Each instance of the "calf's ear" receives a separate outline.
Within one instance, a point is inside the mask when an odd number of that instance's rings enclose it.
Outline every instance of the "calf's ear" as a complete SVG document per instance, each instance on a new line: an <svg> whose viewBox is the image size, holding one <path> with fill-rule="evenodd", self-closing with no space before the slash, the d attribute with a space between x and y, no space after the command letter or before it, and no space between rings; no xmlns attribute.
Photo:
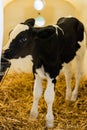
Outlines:
<svg viewBox="0 0 87 130"><path fill-rule="evenodd" d="M32 25L30 26L34 26L35 22L35 19L34 18L30 18L28 19L23 23L29 26Z"/></svg>
<svg viewBox="0 0 87 130"><path fill-rule="evenodd" d="M55 34L55 29L52 27L53 28L49 27L51 28L46 27L48 28L43 28L38 31L37 33L37 37L41 39L47 39L51 37Z"/></svg>

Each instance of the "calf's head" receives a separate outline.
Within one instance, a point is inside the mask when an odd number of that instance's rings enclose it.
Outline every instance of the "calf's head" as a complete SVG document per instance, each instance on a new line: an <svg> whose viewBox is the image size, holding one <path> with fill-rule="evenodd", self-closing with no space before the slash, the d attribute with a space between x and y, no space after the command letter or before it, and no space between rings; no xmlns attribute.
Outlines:
<svg viewBox="0 0 87 130"><path fill-rule="evenodd" d="M10 59L15 59L21 57L26 57L24 56L28 55L29 51L28 50L30 46L29 42L30 44L32 39L32 38L30 34L31 34L31 29L33 25L34 27L35 20L32 18L31 18L27 20L23 23L18 24L10 33L9 36L8 44L9 44L8 48L4 50L4 54L3 54L5 58Z"/></svg>

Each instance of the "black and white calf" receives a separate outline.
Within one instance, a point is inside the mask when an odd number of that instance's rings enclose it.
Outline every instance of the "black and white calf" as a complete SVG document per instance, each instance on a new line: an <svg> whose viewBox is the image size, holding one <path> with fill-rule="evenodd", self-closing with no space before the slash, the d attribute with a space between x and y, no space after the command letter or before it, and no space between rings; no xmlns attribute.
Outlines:
<svg viewBox="0 0 87 130"><path fill-rule="evenodd" d="M34 91L33 93L34 99L31 111L30 116L33 117L37 118L38 114L38 102L42 94L42 79L45 78L47 79L47 87L45 91L44 97L47 104L48 110L47 109L46 121L47 127L53 127L54 118L52 108L53 103L55 95L54 88L56 81L57 77L59 74L61 69L63 68L65 73L67 87L66 88L66 99L69 100L76 100L78 91L78 87L81 75L82 75L82 65L86 48L85 33L83 24L77 19L73 17L63 17L58 20L56 25L52 25L40 28L35 28L33 27L34 23L34 19L30 19L26 21L23 23L17 25L10 34L9 45L8 49L6 49L4 53L4 57L11 59L22 57L27 57L25 56L30 55L32 57L33 67L33 72L35 77L34 82ZM76 59L76 85L73 91L71 89L71 65L72 61L75 57Z"/></svg>

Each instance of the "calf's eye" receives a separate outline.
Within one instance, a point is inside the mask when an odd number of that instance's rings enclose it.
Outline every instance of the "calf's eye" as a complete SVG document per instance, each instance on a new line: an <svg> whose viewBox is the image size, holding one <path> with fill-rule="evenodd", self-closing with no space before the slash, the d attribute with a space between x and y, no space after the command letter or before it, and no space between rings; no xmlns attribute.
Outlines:
<svg viewBox="0 0 87 130"><path fill-rule="evenodd" d="M27 41L27 38L25 37L23 38L22 38L18 41L21 43L23 43Z"/></svg>

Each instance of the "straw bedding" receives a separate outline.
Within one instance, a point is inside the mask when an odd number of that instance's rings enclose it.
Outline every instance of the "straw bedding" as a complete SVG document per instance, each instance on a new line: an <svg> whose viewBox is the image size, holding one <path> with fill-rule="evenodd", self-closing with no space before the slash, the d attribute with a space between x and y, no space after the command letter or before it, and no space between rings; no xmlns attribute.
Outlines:
<svg viewBox="0 0 87 130"><path fill-rule="evenodd" d="M43 95L42 96L39 102L39 115L37 120L29 118L29 115L33 100L33 82L34 84L33 75L31 74L27 74L23 73L19 74L13 73L15 74L8 74L5 79L1 87L0 88L0 130L48 130L45 125L45 117L47 109L46 103L45 103ZM81 80L79 89L79 93L77 101L73 102L67 101L65 101L65 88L66 90L65 78L63 74L61 74L56 84L55 91L55 98L53 106L53 112L55 117L54 124L54 128L50 130L87 130L87 80L84 76ZM75 81L74 76L72 79L72 88L74 87ZM43 87L45 91L46 81L43 81Z"/></svg>

